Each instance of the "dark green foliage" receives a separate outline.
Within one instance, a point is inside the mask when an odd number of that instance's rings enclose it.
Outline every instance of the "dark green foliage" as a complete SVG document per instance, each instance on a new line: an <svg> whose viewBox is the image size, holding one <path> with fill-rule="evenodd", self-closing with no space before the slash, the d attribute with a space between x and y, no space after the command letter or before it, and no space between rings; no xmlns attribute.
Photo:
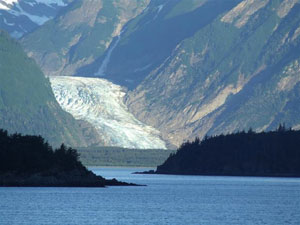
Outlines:
<svg viewBox="0 0 300 225"><path fill-rule="evenodd" d="M170 154L176 152L173 150L167 150L149 149L145 150L137 149L128 149L116 147L88 147L86 148L79 148L78 151L80 154L80 159L83 164L87 166L114 166L147 167L154 167L162 163L167 159Z"/></svg>
<svg viewBox="0 0 300 225"><path fill-rule="evenodd" d="M0 173L6 173L10 172L19 174L23 174L46 173L46 174L58 172L64 172L74 170L87 171L85 167L81 163L79 160L79 156L76 150L69 148L62 144L59 148L53 151L52 147L40 136L31 136L29 135L23 136L19 134L8 135L7 131L0 130Z"/></svg>
<svg viewBox="0 0 300 225"><path fill-rule="evenodd" d="M212 175L254 176L300 176L300 131L287 130L284 126L281 125L276 131L268 132L256 133L251 130L248 132L240 132L232 134L215 136L216 137L206 137L201 143L198 138L192 142L187 142L182 145L175 154L170 156L162 165L157 167L157 173L174 174Z"/></svg>
<svg viewBox="0 0 300 225"><path fill-rule="evenodd" d="M79 160L79 155L75 149L68 148L63 144L55 150L40 136L23 136L19 134L8 135L8 132L0 129L0 186L19 186L42 187L94 187L115 186L136 186L135 184L120 182L115 179L109 180L103 178L86 169Z"/></svg>

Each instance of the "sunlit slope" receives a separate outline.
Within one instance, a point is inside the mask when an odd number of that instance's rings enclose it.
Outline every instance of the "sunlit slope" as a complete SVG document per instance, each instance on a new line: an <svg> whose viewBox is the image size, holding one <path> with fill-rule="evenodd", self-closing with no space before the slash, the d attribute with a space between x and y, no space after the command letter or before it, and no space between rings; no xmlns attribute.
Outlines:
<svg viewBox="0 0 300 225"><path fill-rule="evenodd" d="M236 2L235 7L221 14L190 37L181 42L166 60L150 72L142 82L130 95L127 102L128 107L140 120L157 128L161 131L166 139L177 145L188 139L193 140L196 136L203 137L207 134L212 135L237 131L251 128L258 131L275 129L281 123L285 123L289 127L299 128L300 120L300 65L300 5L298 0L283 1L279 0L245 0L240 3Z"/></svg>
<svg viewBox="0 0 300 225"><path fill-rule="evenodd" d="M135 118L128 110L123 101L123 97L125 94L121 87L103 79L94 78L72 77L61 76L57 77L50 77L50 81L57 100L63 109L72 114L77 119L86 121L93 125L102 135L106 146L117 146L129 148L156 149L162 149L166 148L165 142L161 140L159 132L155 129L146 125Z"/></svg>

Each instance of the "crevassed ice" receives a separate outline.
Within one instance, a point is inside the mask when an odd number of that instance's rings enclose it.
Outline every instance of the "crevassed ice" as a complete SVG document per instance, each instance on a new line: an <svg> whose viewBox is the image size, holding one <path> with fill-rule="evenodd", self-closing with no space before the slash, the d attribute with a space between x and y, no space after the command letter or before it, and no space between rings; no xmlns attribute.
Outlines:
<svg viewBox="0 0 300 225"><path fill-rule="evenodd" d="M61 76L57 77L49 77L55 97L63 109L73 115L77 119L85 120L93 125L103 135L110 146L118 146L128 148L151 149L166 149L165 143L160 137L159 131L150 126L146 125L138 120L129 112L127 107L123 102L123 98L125 94L121 86L116 85L104 79L96 78L70 77Z"/></svg>

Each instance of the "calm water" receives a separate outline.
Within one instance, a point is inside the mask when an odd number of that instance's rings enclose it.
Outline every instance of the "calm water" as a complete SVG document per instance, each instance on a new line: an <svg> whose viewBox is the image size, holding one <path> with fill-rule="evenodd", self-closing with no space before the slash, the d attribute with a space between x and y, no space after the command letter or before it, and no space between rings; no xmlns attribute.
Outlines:
<svg viewBox="0 0 300 225"><path fill-rule="evenodd" d="M152 224L190 225L205 224L237 224L241 225L248 224L281 224L300 224L300 179L290 178L260 178L226 177L178 176L154 175L131 175L132 171L142 171L146 169L116 168L92 168L94 172L109 178L115 177L120 180L149 185L145 187L120 187L98 188L0 188L0 225L35 225L54 224L69 225L73 224L100 225L110 224L117 225Z"/></svg>

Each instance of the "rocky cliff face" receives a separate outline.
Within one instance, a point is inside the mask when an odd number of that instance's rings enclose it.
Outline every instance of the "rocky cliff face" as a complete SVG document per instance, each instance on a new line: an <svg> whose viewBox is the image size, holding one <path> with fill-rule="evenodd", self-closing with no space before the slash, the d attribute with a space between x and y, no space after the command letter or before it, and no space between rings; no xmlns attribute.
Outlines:
<svg viewBox="0 0 300 225"><path fill-rule="evenodd" d="M91 0L87 1L81 0L75 0L65 8L57 17L27 36L21 40L29 56L35 59L47 76L56 75L73 75L81 73L78 69L92 63L101 56L111 43L115 37L119 35L124 24L137 15L147 6L149 0Z"/></svg>
<svg viewBox="0 0 300 225"><path fill-rule="evenodd" d="M144 81L134 90L129 93L127 100L127 104L132 112L141 120L157 128L163 132L164 138L170 140L173 144L178 145L183 141L197 136L202 137L207 134L215 134L233 132L239 130L252 128L258 131L276 128L280 122L298 129L300 123L299 110L300 81L299 65L300 53L299 49L300 45L299 31L300 21L300 5L298 1L291 0L287 1L264 1L246 0L238 3L230 10L219 14L212 22L198 30L194 35L179 43L166 60L150 72Z"/></svg>

